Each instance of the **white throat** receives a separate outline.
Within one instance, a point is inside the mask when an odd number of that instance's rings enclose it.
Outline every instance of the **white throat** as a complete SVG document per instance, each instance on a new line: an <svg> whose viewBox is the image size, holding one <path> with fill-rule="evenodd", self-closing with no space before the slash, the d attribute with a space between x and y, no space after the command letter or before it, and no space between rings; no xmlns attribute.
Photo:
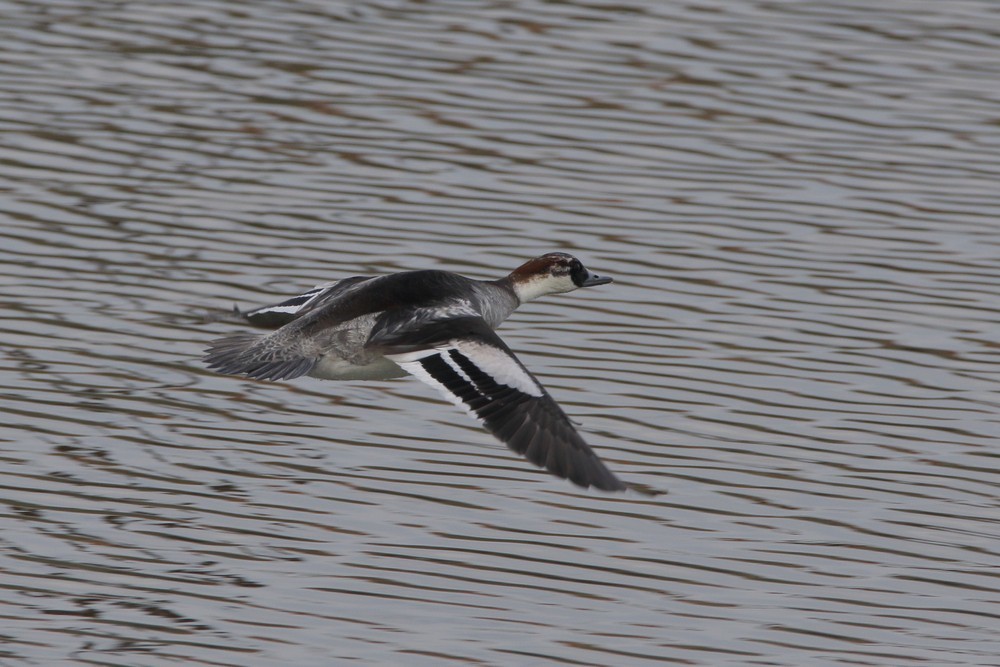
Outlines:
<svg viewBox="0 0 1000 667"><path fill-rule="evenodd" d="M568 276L557 278L550 276L539 276L528 280L513 282L513 288L520 302L525 303L546 295L571 291L577 287Z"/></svg>

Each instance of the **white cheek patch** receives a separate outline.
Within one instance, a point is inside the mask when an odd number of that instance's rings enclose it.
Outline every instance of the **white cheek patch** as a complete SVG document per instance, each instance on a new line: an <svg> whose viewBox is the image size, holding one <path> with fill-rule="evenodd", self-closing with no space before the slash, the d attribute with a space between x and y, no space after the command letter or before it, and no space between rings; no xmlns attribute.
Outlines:
<svg viewBox="0 0 1000 667"><path fill-rule="evenodd" d="M562 276L540 275L527 280L514 282L513 287L517 296L522 303L530 301L545 295L572 291L577 288L569 274Z"/></svg>

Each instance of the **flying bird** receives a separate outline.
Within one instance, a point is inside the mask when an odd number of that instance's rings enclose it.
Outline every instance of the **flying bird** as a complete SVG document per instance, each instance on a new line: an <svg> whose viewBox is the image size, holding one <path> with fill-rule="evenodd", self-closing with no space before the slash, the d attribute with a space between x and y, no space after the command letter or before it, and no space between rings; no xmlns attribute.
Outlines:
<svg viewBox="0 0 1000 667"><path fill-rule="evenodd" d="M521 305L542 296L611 283L613 279L592 274L576 257L555 251L530 260L499 280L483 281L440 270L419 270L372 277L355 276L323 284L280 303L236 313L249 324L274 330L267 334L242 333L216 339L206 351L204 362L217 372L275 381L307 376L332 380L386 379L412 375L438 390L445 397L463 409L512 450L555 475L580 486L615 492L631 488L645 494L653 493L640 485L628 485L613 474L580 435L562 409L494 331Z"/></svg>

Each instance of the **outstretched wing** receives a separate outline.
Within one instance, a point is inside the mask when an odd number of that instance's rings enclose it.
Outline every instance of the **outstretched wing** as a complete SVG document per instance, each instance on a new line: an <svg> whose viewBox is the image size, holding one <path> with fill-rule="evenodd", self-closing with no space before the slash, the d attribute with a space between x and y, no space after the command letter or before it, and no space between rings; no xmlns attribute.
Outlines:
<svg viewBox="0 0 1000 667"><path fill-rule="evenodd" d="M324 328L329 332L346 319L365 312L365 308L354 305L351 313L339 318L328 313L336 313L339 305L346 301L358 301L357 292L370 281L385 279L357 276L318 286L286 301L237 314L255 326L276 330L267 334L240 333L213 340L202 360L212 369L224 374L243 374L254 379L273 380L292 379L310 373L326 351L325 346L332 344L334 333L323 334Z"/></svg>
<svg viewBox="0 0 1000 667"><path fill-rule="evenodd" d="M233 310L236 316L243 318L251 325L269 329L276 329L297 319L310 312L327 305L352 292L362 283L369 281L372 277L356 276L319 285L279 303L260 307L247 311L241 311L235 306Z"/></svg>
<svg viewBox="0 0 1000 667"><path fill-rule="evenodd" d="M485 428L514 451L553 474L583 487L593 487L608 491L619 491L628 488L604 464L574 428L568 417L540 384L482 318L472 313L434 319L427 310L428 317L420 317L421 313L404 313L378 322L368 343L411 374L440 391L443 395L482 423Z"/></svg>

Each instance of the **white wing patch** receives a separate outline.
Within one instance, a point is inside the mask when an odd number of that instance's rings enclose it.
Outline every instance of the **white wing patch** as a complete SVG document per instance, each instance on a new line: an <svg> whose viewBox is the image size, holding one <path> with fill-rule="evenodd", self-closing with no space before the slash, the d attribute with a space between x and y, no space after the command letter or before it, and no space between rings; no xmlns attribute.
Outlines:
<svg viewBox="0 0 1000 667"><path fill-rule="evenodd" d="M274 313L281 313L294 314L305 308L324 292L333 287L340 281L330 281L316 286L279 304L270 305L257 308L247 311L244 315L249 318Z"/></svg>
<svg viewBox="0 0 1000 667"><path fill-rule="evenodd" d="M428 385L438 390L442 396L464 411L475 420L482 421L480 417L457 395L436 379L423 367L419 360L432 356L440 356L447 359L448 354L442 354L440 348L425 350L397 355L386 355L407 372ZM463 373L459 374L468 381L468 377Z"/></svg>
<svg viewBox="0 0 1000 667"><path fill-rule="evenodd" d="M300 304L288 305L281 305L269 306L255 309L246 313L247 316L254 316L272 313L282 313L295 314L305 306L305 303L298 303Z"/></svg>
<svg viewBox="0 0 1000 667"><path fill-rule="evenodd" d="M463 380L471 385L474 385L474 381L469 376L457 363L451 356L450 354L445 353L441 353L440 356Z"/></svg>
<svg viewBox="0 0 1000 667"><path fill-rule="evenodd" d="M448 352L453 349L461 353L482 371L491 377L497 384L504 385L535 398L544 396L544 390L517 361L503 350L488 344L472 340L452 340L446 344L423 350L387 356L416 377L437 388L456 404L467 408L460 397L456 396L430 375L419 361L433 355L437 355L472 387L476 385L469 376L457 363Z"/></svg>
<svg viewBox="0 0 1000 667"><path fill-rule="evenodd" d="M489 375L499 384L503 384L534 397L540 397L544 395L544 391L525 369L513 358L504 351L493 346L475 341L452 341L452 346L469 358L474 364Z"/></svg>

